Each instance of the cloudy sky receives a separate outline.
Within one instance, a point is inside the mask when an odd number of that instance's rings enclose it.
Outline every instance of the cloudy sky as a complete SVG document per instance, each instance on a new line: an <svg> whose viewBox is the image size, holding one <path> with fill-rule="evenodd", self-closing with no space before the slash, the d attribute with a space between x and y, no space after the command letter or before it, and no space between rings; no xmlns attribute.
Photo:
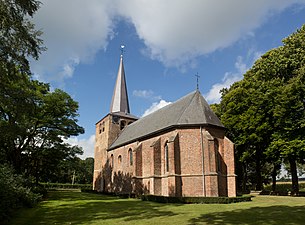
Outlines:
<svg viewBox="0 0 305 225"><path fill-rule="evenodd" d="M85 153L83 157L93 156L94 146L95 123L108 113L119 63L120 51L120 45L125 44L124 62L131 112L135 115L140 117L171 102L175 101L181 97L196 89L196 79L195 74L199 74L199 89L209 103L219 102L220 98L219 90L224 87L228 87L234 82L240 80L245 72L260 55L271 49L281 45L281 40L302 26L305 22L305 0L212 0L86 0L41 0L43 4L33 19L37 28L43 31L44 44L49 49L42 54L39 60L31 63L32 69L37 79L50 83L53 88L61 88L70 94L79 104L79 124L85 128L86 134L68 140L74 144L78 144L84 148Z"/></svg>

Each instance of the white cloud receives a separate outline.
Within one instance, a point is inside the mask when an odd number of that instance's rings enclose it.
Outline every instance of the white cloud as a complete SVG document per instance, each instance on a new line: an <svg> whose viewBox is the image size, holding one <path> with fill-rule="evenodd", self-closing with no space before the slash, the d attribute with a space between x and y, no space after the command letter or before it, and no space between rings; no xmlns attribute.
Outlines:
<svg viewBox="0 0 305 225"><path fill-rule="evenodd" d="M169 66L178 66L186 62L190 62L194 57L212 52L218 49L227 47L245 35L254 35L253 30L261 25L268 16L281 11L294 3L300 2L304 3L304 0L295 0L291 1L283 0L259 0L255 1L247 0L232 0L228 1L218 0L191 0L187 1L177 0L159 0L149 1L131 0L127 1L121 0L118 6L119 13L129 19L134 25L140 38L143 40L147 47L147 52L152 58L157 59Z"/></svg>
<svg viewBox="0 0 305 225"><path fill-rule="evenodd" d="M42 6L34 17L34 21L37 29L41 29L44 33L42 37L44 41L44 45L48 48L46 52L43 52L39 60L32 62L32 69L36 76L43 80L51 80L60 81L65 78L72 77L75 67L80 63L87 63L91 61L99 50L106 47L113 34L113 26L111 0L105 0L102 1L98 0L85 1L79 0L64 0L66 1L54 0L50 1L42 0Z"/></svg>
<svg viewBox="0 0 305 225"><path fill-rule="evenodd" d="M142 116L143 117L148 115L164 107L165 106L170 104L172 102L168 102L162 99L158 102L155 102L146 110Z"/></svg>
<svg viewBox="0 0 305 225"><path fill-rule="evenodd" d="M206 100L210 103L219 103L221 98L220 90L224 88L229 88L233 83L238 81L242 79L244 74L246 73L249 68L243 60L243 57L239 56L238 56L235 63L236 72L226 72L223 77L222 82L214 84L210 90L205 95ZM257 52L252 50L248 52L248 57L251 57L251 65L261 56L261 52Z"/></svg>
<svg viewBox="0 0 305 225"><path fill-rule="evenodd" d="M146 99L153 101L160 100L162 99L160 95L155 95L155 93L151 90L134 90L133 92L133 96Z"/></svg>
<svg viewBox="0 0 305 225"><path fill-rule="evenodd" d="M196 64L196 56L207 54L230 45L242 37L255 35L255 30L269 17L296 3L305 3L305 0L232 0L228 1L218 0L165 0L144 1L140 0L92 0L88 1L78 0L53 1L42 0L43 5L34 18L37 28L42 28L44 32L43 39L48 50L42 54L38 62L32 62L32 69L36 76L43 80L61 80L72 76L75 68L78 64L90 62L98 51L107 47L107 43L114 37L114 27L122 19L127 20L134 25L138 36L146 46L145 52L152 58L160 61L167 66L175 66L182 68L191 67Z"/></svg>
<svg viewBox="0 0 305 225"><path fill-rule="evenodd" d="M216 103L220 102L221 95L220 92L223 88L229 88L233 83L242 79L243 75L247 70L248 69L245 63L243 63L243 59L240 55L238 58L237 56L237 60L235 63L235 67L237 70L238 71L234 73L228 72L226 72L223 78L221 83L217 83L213 85L209 92L205 94L205 97L208 102L212 103Z"/></svg>
<svg viewBox="0 0 305 225"><path fill-rule="evenodd" d="M154 92L151 90L134 90L133 93L134 96L142 98L151 98L153 96Z"/></svg>
<svg viewBox="0 0 305 225"><path fill-rule="evenodd" d="M83 153L84 154L79 157L83 159L90 157L94 157L94 149L95 139L95 135L91 135L88 139L80 139L77 137L72 137L66 140L65 141L70 144L74 146L75 145L77 145L83 148Z"/></svg>

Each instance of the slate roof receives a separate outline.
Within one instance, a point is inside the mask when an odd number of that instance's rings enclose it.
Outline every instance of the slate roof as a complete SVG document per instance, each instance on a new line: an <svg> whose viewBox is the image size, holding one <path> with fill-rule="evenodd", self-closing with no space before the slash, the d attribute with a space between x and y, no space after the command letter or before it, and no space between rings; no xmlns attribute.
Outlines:
<svg viewBox="0 0 305 225"><path fill-rule="evenodd" d="M110 110L111 113L115 112L119 112L130 113L129 103L128 98L126 81L125 76L125 74L123 62L123 55L121 55L120 60L119 68L118 71L117 78L113 94Z"/></svg>
<svg viewBox="0 0 305 225"><path fill-rule="evenodd" d="M183 97L175 102L168 105L146 116L127 126L122 132L119 136L109 148L112 149L135 141L152 135L170 128L182 126L194 126L203 125L205 126L210 125L219 127L224 128L224 127L218 118L215 114L211 109L209 105L198 90L197 90Z"/></svg>

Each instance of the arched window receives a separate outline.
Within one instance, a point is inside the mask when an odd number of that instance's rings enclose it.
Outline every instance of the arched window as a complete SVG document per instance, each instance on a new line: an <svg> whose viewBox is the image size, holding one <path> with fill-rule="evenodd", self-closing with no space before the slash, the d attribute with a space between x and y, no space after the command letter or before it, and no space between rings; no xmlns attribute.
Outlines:
<svg viewBox="0 0 305 225"><path fill-rule="evenodd" d="M111 154L110 161L112 168L114 165L114 158L113 154Z"/></svg>
<svg viewBox="0 0 305 225"><path fill-rule="evenodd" d="M128 151L129 159L129 163L131 167L133 164L133 155L131 147Z"/></svg>
<svg viewBox="0 0 305 225"><path fill-rule="evenodd" d="M169 170L169 164L168 149L168 144L167 141L164 148L165 160L165 172L168 172Z"/></svg>
<svg viewBox="0 0 305 225"><path fill-rule="evenodd" d="M122 156L120 154L118 157L118 164L121 164L122 160Z"/></svg>
<svg viewBox="0 0 305 225"><path fill-rule="evenodd" d="M219 150L219 143L217 138L214 138L214 147L216 156L217 164L217 171L220 172L221 170L221 158Z"/></svg>
<svg viewBox="0 0 305 225"><path fill-rule="evenodd" d="M125 120L121 120L120 125L120 129L123 130L124 129L126 125L126 121Z"/></svg>

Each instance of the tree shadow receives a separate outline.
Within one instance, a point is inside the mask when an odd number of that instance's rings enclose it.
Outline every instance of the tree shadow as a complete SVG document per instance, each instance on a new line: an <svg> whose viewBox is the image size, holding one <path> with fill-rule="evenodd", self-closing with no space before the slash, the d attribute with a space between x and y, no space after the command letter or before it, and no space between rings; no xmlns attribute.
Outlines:
<svg viewBox="0 0 305 225"><path fill-rule="evenodd" d="M144 202L138 199L124 199L114 196L110 196L88 193L72 193L58 192L50 196L49 201L56 200L54 201L61 200L61 195L63 200L60 205L45 204L41 206L40 215L43 214L42 220L48 222L45 224L60 224L69 222L71 224L88 224L94 221L100 220L106 223L111 222L118 219L120 221L130 221L135 223L139 220L145 220L157 217L168 217L178 215L171 211L162 209L167 205L150 202ZM36 224L38 224L43 221L36 221Z"/></svg>
<svg viewBox="0 0 305 225"><path fill-rule="evenodd" d="M304 218L305 210L305 206L296 206L292 207L281 205L277 206L263 207L253 207L248 209L244 209L238 210L221 212L217 213L203 214L199 217L191 219L188 224L211 224L215 225L220 224L238 224L249 225L272 224L305 224Z"/></svg>

